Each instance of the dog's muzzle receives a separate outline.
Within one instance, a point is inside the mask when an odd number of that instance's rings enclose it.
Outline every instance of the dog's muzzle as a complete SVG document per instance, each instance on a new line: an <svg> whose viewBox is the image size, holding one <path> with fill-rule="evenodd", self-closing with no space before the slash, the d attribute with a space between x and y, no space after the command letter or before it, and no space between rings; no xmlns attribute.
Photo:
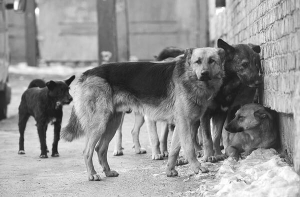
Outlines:
<svg viewBox="0 0 300 197"><path fill-rule="evenodd" d="M230 124L231 123L227 124L227 127L226 125L225 130L229 132L230 133L237 133L242 132L245 130L241 127L235 128L236 127L231 127Z"/></svg>
<svg viewBox="0 0 300 197"><path fill-rule="evenodd" d="M207 81L211 80L211 77L209 75L209 71L202 71L200 76L199 79L201 81Z"/></svg>

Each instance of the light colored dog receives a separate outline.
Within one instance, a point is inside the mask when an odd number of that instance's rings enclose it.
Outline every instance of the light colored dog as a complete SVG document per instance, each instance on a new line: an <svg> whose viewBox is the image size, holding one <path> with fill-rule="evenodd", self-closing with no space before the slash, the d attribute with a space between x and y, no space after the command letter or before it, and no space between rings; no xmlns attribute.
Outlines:
<svg viewBox="0 0 300 197"><path fill-rule="evenodd" d="M278 127L276 127L276 119L270 110L258 104L251 103L253 104L247 104L243 106L236 112L235 117L225 128L229 133L229 145L225 151L227 156L232 157L236 160L239 160L241 152L242 154L244 151L246 156L250 154L254 150L258 148L275 148L274 146L277 142L278 131Z"/></svg>
<svg viewBox="0 0 300 197"><path fill-rule="evenodd" d="M192 137L197 131L196 124L221 86L224 73L223 65L225 58L225 53L223 49L211 48L197 48L195 49L187 49L183 57L176 61L166 62L138 62L112 63L103 65L84 72L78 81L75 87L74 104L68 125L63 129L62 138L71 141L79 136L86 135L86 143L84 151L84 159L86 164L88 175L88 179L92 181L97 181L101 179L94 168L92 159L94 150L98 153L98 158L104 172L107 177L115 177L119 175L116 171L111 170L107 161L107 152L109 143L113 137L121 121L124 112L131 111L145 115L155 121L165 121L169 123L176 123L176 128L173 135L171 149L169 157L167 173L168 177L177 175L177 171L174 169L181 144L183 146L184 152L194 172L207 171L207 169L202 167L196 156Z"/></svg>

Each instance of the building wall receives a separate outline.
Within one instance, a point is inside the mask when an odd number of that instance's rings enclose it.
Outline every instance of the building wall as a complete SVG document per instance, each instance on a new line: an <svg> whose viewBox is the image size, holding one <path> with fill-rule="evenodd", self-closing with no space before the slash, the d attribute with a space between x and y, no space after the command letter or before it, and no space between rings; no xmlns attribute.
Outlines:
<svg viewBox="0 0 300 197"><path fill-rule="evenodd" d="M25 31L25 20L24 13L18 12L13 11L15 10L9 10L5 13L7 13L7 23L9 36L9 40L10 56L11 64L15 64L21 62L26 62L26 52ZM10 0L6 2L8 2L12 3L13 1L14 0Z"/></svg>
<svg viewBox="0 0 300 197"><path fill-rule="evenodd" d="M264 73L263 104L279 112L280 120L280 129L282 146L287 155L294 164L296 169L300 173L299 164L300 166L300 146L298 142L300 139L300 134L299 107L300 103L294 101L300 97L295 94L296 90L296 85L300 83L299 79L300 77L300 1L295 0L227 0L225 9L221 13L217 14L214 5L210 1L210 39L213 44L218 38L222 38L232 44L243 43L250 43L259 44L262 49L261 56Z"/></svg>
<svg viewBox="0 0 300 197"><path fill-rule="evenodd" d="M41 59L47 62L57 61L62 62L92 62L98 60L97 23L97 19L96 0L90 0L85 1L77 0L70 0L66 1L56 0L38 0L38 6L40 11L37 19L38 35L38 40Z"/></svg>
<svg viewBox="0 0 300 197"><path fill-rule="evenodd" d="M208 29L207 22L208 12L207 10L208 6L206 1L198 0L127 0L128 8L128 16L130 51L131 55L136 57L141 60L152 60L153 56L157 55L164 48L168 46L174 46L182 48L197 47L206 47L208 44Z"/></svg>

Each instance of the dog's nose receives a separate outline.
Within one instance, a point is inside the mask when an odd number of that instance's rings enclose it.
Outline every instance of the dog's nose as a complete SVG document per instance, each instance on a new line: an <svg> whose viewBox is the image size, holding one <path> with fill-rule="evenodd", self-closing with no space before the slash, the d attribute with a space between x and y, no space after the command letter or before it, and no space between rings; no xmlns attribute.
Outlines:
<svg viewBox="0 0 300 197"><path fill-rule="evenodd" d="M229 129L228 123L225 128L226 131L229 131L230 127Z"/></svg>
<svg viewBox="0 0 300 197"><path fill-rule="evenodd" d="M254 82L257 87L259 85L263 82L261 80L257 80Z"/></svg>
<svg viewBox="0 0 300 197"><path fill-rule="evenodd" d="M73 99L71 96L69 99L70 103Z"/></svg>
<svg viewBox="0 0 300 197"><path fill-rule="evenodd" d="M209 75L209 71L205 71L207 70L201 72L201 76L203 76L208 77Z"/></svg>

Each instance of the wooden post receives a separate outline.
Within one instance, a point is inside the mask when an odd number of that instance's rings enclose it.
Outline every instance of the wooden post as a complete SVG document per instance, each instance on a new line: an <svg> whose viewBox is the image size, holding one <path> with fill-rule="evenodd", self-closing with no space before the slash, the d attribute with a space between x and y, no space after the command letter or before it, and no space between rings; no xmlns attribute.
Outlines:
<svg viewBox="0 0 300 197"><path fill-rule="evenodd" d="M195 46L200 47L205 47L209 46L209 18L208 1L196 0L196 10L197 18L199 21L197 24L197 45Z"/></svg>
<svg viewBox="0 0 300 197"><path fill-rule="evenodd" d="M122 62L124 61L128 61L129 59L129 34L128 25L127 0L117 0L116 3L116 15L117 37L118 55L117 60Z"/></svg>
<svg viewBox="0 0 300 197"><path fill-rule="evenodd" d="M100 64L108 62L114 62L118 61L118 51L117 38L116 11L115 7L116 3L116 0L97 0L97 4L98 26L98 58L99 64Z"/></svg>
<svg viewBox="0 0 300 197"><path fill-rule="evenodd" d="M27 0L26 3L25 17L26 39L26 54L27 64L30 66L37 66L37 58L38 54L37 45L37 33L36 22L35 11L36 5L35 0Z"/></svg>

